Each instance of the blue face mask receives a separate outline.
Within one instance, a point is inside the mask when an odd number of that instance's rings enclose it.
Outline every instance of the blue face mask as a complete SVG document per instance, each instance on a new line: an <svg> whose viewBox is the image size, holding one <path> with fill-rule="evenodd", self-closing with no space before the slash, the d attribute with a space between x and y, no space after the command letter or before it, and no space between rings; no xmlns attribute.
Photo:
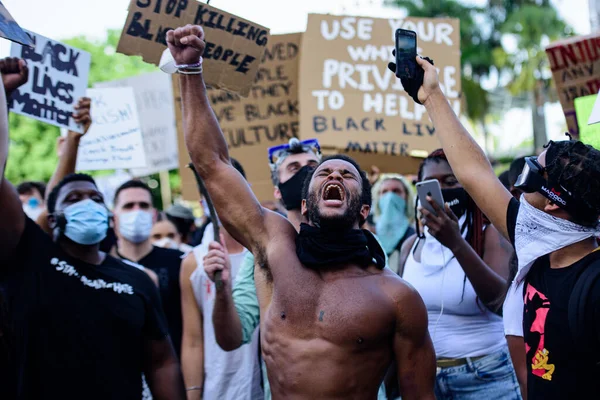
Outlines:
<svg viewBox="0 0 600 400"><path fill-rule="evenodd" d="M75 242L84 245L91 245L99 243L106 237L108 226L108 211L105 206L90 199L86 199L69 206L64 209L64 214L66 221L66 225L64 229L64 235Z"/></svg>
<svg viewBox="0 0 600 400"><path fill-rule="evenodd" d="M405 234L409 226L409 221L406 215L406 201L398 195L392 192L387 192L379 198L378 206L381 211L376 223L376 229L377 235L387 255L390 255L397 247L400 241Z"/></svg>

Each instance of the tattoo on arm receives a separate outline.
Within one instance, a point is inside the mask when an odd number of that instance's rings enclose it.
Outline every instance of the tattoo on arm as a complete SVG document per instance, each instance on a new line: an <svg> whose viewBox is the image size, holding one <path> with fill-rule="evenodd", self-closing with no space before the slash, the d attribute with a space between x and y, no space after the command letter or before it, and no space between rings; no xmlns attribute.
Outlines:
<svg viewBox="0 0 600 400"><path fill-rule="evenodd" d="M323 320L324 312L325 311L321 310L319 316L319 321L322 322Z"/></svg>

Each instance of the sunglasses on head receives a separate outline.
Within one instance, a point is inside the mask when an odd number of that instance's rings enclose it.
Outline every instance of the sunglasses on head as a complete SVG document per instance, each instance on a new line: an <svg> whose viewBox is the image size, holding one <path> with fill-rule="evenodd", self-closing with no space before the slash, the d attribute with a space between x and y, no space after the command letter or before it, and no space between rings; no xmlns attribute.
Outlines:
<svg viewBox="0 0 600 400"><path fill-rule="evenodd" d="M272 167L276 166L281 161L290 154L294 154L306 152L312 152L318 156L322 155L319 143L317 139L309 139L301 141L297 139L291 139L289 143L275 146L268 149L269 162Z"/></svg>

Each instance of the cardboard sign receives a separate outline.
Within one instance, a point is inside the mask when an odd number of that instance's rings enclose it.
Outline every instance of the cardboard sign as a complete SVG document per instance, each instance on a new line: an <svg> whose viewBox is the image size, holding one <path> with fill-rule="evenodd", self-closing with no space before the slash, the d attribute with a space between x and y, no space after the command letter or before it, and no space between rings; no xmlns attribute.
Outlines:
<svg viewBox="0 0 600 400"><path fill-rule="evenodd" d="M411 18L400 20L309 14L307 30L303 39L300 69L300 102L302 106L300 138L304 139L316 137L323 146L354 152L408 156L416 150L428 152L440 146L424 106L415 103L403 89L400 80L387 67L388 62L393 61L392 51L395 46L395 31L400 28L416 31L418 54L432 57L438 70L442 87L456 113L460 112L460 99L461 85L459 20L455 19L433 19Z"/></svg>
<svg viewBox="0 0 600 400"><path fill-rule="evenodd" d="M579 136L581 141L591 145L600 150L600 125L594 123L600 121L600 110L598 106L598 95L593 95L591 96L587 96L576 98L574 102L579 130ZM592 115L596 112L596 116Z"/></svg>
<svg viewBox="0 0 600 400"><path fill-rule="evenodd" d="M96 170L119 169L142 167L146 165L143 142L133 91L131 88L106 88L102 89L89 89L86 95L92 99L91 110L92 124L87 134L82 137L79 146L77 162L77 170Z"/></svg>
<svg viewBox="0 0 600 400"><path fill-rule="evenodd" d="M171 76L158 71L129 78L114 81L98 83L95 87L131 87L134 93L142 132L146 158L146 168L131 170L132 174L137 177L150 175L162 171L166 171L178 168L178 153Z"/></svg>
<svg viewBox="0 0 600 400"><path fill-rule="evenodd" d="M246 96L254 80L261 58L269 37L269 29L216 8L193 0L131 0L128 17L116 51L128 55L141 55L144 61L158 65L162 53L166 48L166 32L188 24L199 25L203 27L205 34L206 47L203 57L204 78L206 83L211 86L228 90Z"/></svg>
<svg viewBox="0 0 600 400"><path fill-rule="evenodd" d="M575 138L579 138L579 129L574 102L575 98L597 94L600 89L600 34L596 33L591 35L574 37L551 44L546 50L556 87L570 133Z"/></svg>
<svg viewBox="0 0 600 400"><path fill-rule="evenodd" d="M221 90L209 89L208 95L228 145L230 155L241 163L254 193L260 201L273 200L273 189L267 155L269 147L288 142L290 138L298 136L299 128L298 84L299 51L302 34L272 35L258 70L255 82L246 99ZM189 175L190 183L186 185L182 171L183 191L183 199L198 199L198 194L193 176ZM190 162L187 151L180 152L182 166ZM191 188L191 192L185 188Z"/></svg>
<svg viewBox="0 0 600 400"><path fill-rule="evenodd" d="M33 41L16 22L14 19L2 3L0 1L0 37L2 37L12 41L29 47L33 46Z"/></svg>
<svg viewBox="0 0 600 400"><path fill-rule="evenodd" d="M28 31L35 47L31 48L14 43L11 47L11 57L23 58L28 64L29 70L29 78L27 83L17 89L8 101L10 110L14 112L34 118L50 124L80 132L82 128L75 123L72 117L74 107L79 99L85 95L88 82L88 77L91 55L86 52Z"/></svg>

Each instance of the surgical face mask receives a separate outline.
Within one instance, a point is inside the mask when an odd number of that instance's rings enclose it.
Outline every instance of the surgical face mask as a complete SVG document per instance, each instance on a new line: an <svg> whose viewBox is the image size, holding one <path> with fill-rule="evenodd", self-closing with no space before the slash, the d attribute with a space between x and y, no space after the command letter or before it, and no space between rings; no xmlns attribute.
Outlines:
<svg viewBox="0 0 600 400"><path fill-rule="evenodd" d="M28 201L28 202L23 204L23 209L25 213L28 217L34 221L36 221L40 214L42 213L43 209L38 199L34 197L31 197Z"/></svg>
<svg viewBox="0 0 600 400"><path fill-rule="evenodd" d="M172 249L178 250L179 248L179 244L174 240L170 238L166 237L163 238L158 240L153 241L153 245L158 247Z"/></svg>
<svg viewBox="0 0 600 400"><path fill-rule="evenodd" d="M454 188L452 189L442 189L441 191L443 196L444 202L448 203L451 209L458 219L459 218L466 213L467 207L468 195L464 188Z"/></svg>
<svg viewBox="0 0 600 400"><path fill-rule="evenodd" d="M389 256L396 249L400 241L404 236L409 226L409 221L406 215L407 205L405 199L393 192L388 192L380 196L378 203L379 208L381 213L378 218L376 224L376 232L384 250Z"/></svg>
<svg viewBox="0 0 600 400"><path fill-rule="evenodd" d="M119 232L122 237L128 241L137 244L143 242L149 238L153 224L153 216L151 212L140 210L134 210L136 211L123 212L119 214Z"/></svg>
<svg viewBox="0 0 600 400"><path fill-rule="evenodd" d="M284 183L280 183L278 186L282 196L282 200L287 210L296 210L301 208L302 198L302 189L307 176L313 168L313 167L306 165L300 169L297 173Z"/></svg>
<svg viewBox="0 0 600 400"><path fill-rule="evenodd" d="M63 227L65 236L75 242L84 245L91 245L99 243L106 237L108 226L108 211L105 206L90 199L86 199L69 206L64 209L64 216L67 224Z"/></svg>

